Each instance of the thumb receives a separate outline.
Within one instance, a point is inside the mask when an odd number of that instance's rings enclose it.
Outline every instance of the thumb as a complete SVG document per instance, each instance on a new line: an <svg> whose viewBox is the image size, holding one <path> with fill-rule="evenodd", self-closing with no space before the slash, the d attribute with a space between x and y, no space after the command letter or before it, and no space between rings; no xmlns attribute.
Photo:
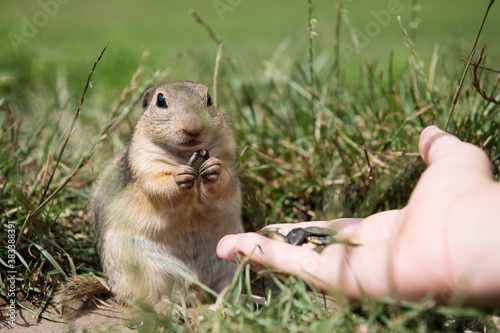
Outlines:
<svg viewBox="0 0 500 333"><path fill-rule="evenodd" d="M491 169L489 160L486 154L480 148L469 143L464 143L455 136L441 130L435 126L429 126L422 131L419 142L419 151L425 163L429 166L438 164L450 171L458 171L465 176L473 172L491 178Z"/></svg>

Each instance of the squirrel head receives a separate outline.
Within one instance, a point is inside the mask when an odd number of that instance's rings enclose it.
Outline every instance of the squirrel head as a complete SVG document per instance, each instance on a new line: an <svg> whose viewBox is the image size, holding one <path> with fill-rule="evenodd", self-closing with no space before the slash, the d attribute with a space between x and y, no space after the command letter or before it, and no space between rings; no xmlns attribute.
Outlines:
<svg viewBox="0 0 500 333"><path fill-rule="evenodd" d="M145 92L142 101L143 111L136 128L134 135L146 136L153 143L179 155L188 156L198 149L207 149L211 156L216 156L215 152L234 151L234 144L231 131L222 114L213 103L206 86L201 84L189 81L178 81L164 83Z"/></svg>

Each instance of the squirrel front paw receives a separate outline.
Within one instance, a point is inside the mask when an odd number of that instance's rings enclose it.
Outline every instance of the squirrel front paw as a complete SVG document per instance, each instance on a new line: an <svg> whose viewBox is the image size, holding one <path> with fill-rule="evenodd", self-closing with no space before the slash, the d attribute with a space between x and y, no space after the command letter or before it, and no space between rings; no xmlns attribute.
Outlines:
<svg viewBox="0 0 500 333"><path fill-rule="evenodd" d="M195 182L198 176L197 172L192 167L185 165L180 165L176 167L175 167L173 171L173 176L175 181L179 188L185 189L189 189L193 188Z"/></svg>
<svg viewBox="0 0 500 333"><path fill-rule="evenodd" d="M222 163L219 159L214 157L210 157L207 161L206 160L200 169L200 175L203 179L203 183L212 182L216 182L219 177L222 171Z"/></svg>

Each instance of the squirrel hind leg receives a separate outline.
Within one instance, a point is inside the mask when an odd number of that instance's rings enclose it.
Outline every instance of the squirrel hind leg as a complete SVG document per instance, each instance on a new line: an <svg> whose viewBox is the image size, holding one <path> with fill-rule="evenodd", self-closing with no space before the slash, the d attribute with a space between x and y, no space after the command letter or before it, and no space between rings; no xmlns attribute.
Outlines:
<svg viewBox="0 0 500 333"><path fill-rule="evenodd" d="M169 298L164 298L160 299L157 303L153 305L153 309L157 314L168 317L177 316L179 316L184 317L183 313L183 309L181 305L171 302Z"/></svg>
<svg viewBox="0 0 500 333"><path fill-rule="evenodd" d="M204 302L208 300L209 296L207 293L197 286L190 285L187 292L178 290L173 292L173 295L169 297L165 295L159 299L152 306L153 311L160 315L168 317L174 317L179 316L184 319L184 313L183 308L184 304L187 308L197 304L199 301Z"/></svg>

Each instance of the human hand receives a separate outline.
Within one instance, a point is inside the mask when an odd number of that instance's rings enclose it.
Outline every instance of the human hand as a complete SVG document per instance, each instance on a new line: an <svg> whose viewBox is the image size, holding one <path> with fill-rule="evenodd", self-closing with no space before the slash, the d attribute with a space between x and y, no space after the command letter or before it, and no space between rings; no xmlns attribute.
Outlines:
<svg viewBox="0 0 500 333"><path fill-rule="evenodd" d="M292 224L272 225L288 229L313 225L332 228L338 231L338 238L353 237L362 245L354 248L336 244L326 247L320 254L310 249L277 242L254 233L225 236L218 244L217 253L221 258L234 261L234 252L243 257L253 252L250 260L256 265L265 264L274 269L297 274L323 290L340 290L350 298L357 299L364 295L375 297L391 296L396 298L414 300L431 293L437 298L448 300L452 297L464 296L467 302L488 305L500 303L500 185L492 180L489 161L482 149L463 142L431 125L422 132L419 145L421 155L428 167L422 175L405 208L379 213L363 219L342 219L334 221L311 222Z"/></svg>

